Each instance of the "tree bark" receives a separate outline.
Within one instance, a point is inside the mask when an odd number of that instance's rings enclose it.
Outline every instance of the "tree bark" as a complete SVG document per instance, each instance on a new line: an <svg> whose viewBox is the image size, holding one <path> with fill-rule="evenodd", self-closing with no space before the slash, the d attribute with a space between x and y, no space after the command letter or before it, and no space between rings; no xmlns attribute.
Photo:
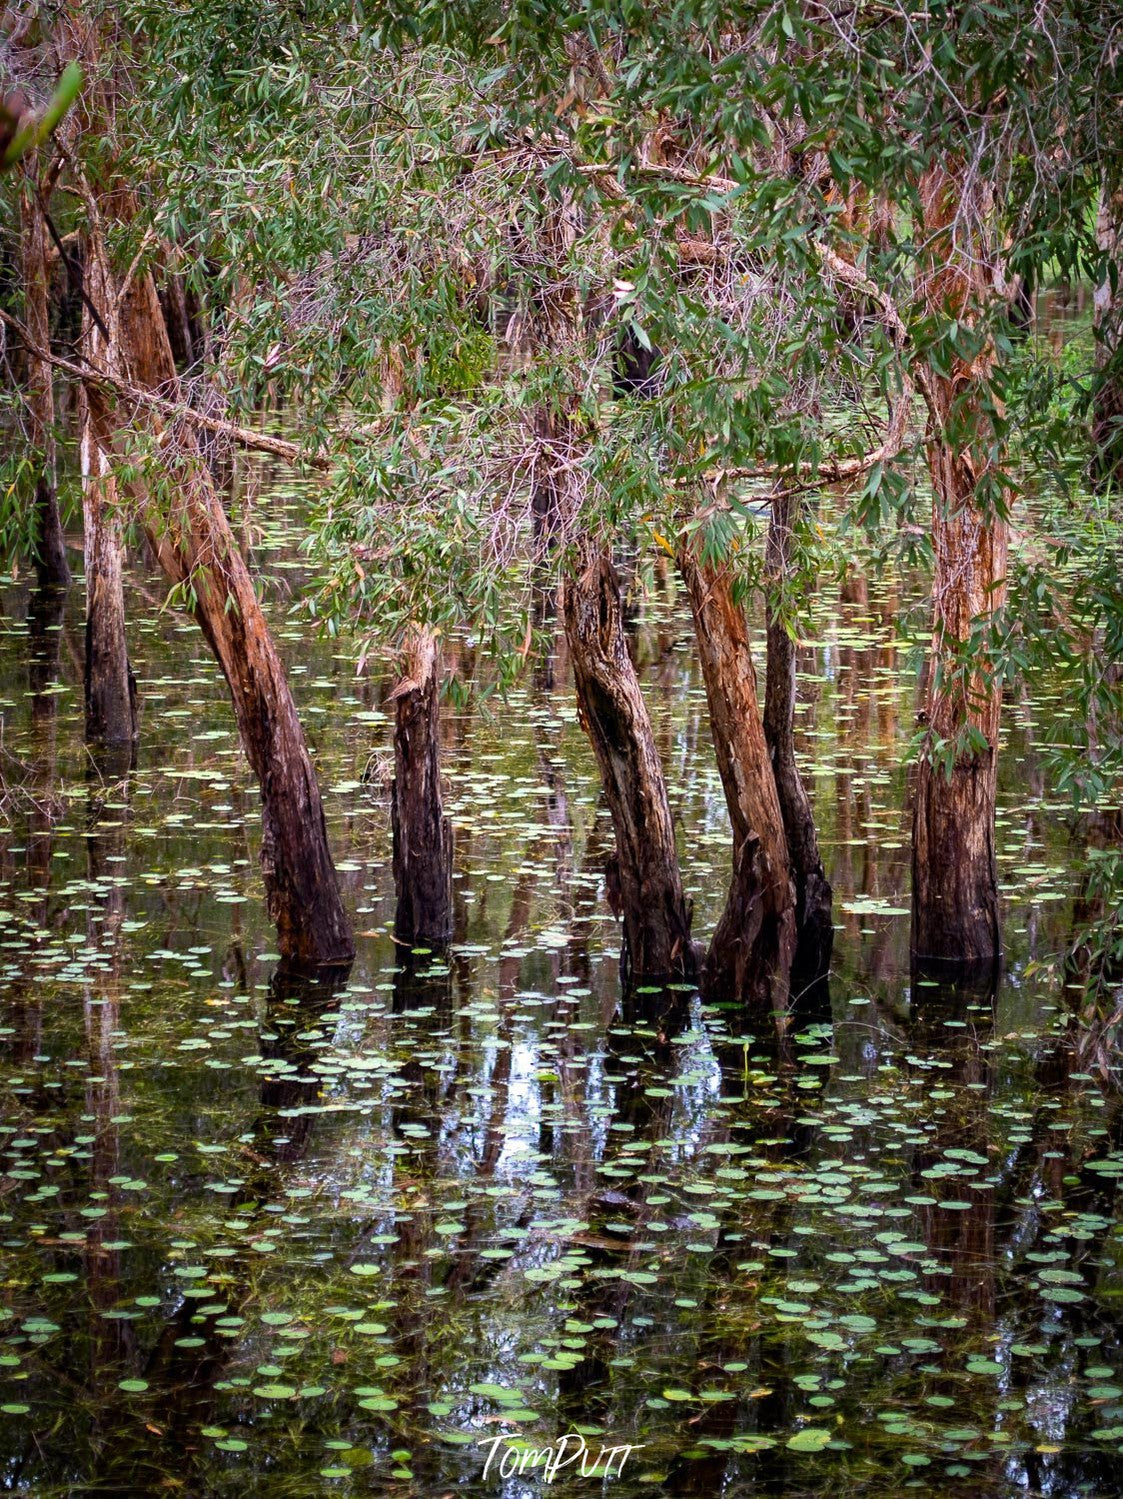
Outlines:
<svg viewBox="0 0 1123 1499"><path fill-rule="evenodd" d="M452 875L452 828L443 810L440 773L440 654L438 638L431 629L414 628L407 642L403 677L392 694L396 714L394 740L395 774L392 790L393 869L397 899L394 936L403 943L441 948L453 934Z"/></svg>
<svg viewBox="0 0 1123 1499"><path fill-rule="evenodd" d="M827 974L833 945L832 890L824 870L811 803L795 756L794 719L796 696L796 647L785 625L780 600L771 596L767 608L767 654L764 729L785 833L796 898L797 950L793 968L793 988L798 994ZM792 529L797 498L790 492L779 488L773 493L766 549L766 564L770 593L783 588L790 575Z"/></svg>
<svg viewBox="0 0 1123 1499"><path fill-rule="evenodd" d="M83 531L86 601L85 666L84 672L86 735L92 742L113 746L131 743L137 739L136 689L127 649L123 584L123 545L117 489L110 459L112 449L99 437L88 390L79 392L79 428L83 502ZM84 255L84 283L88 305L83 310L83 349L86 363L114 375L123 374L121 341L114 281L100 233L90 233Z"/></svg>
<svg viewBox="0 0 1123 1499"><path fill-rule="evenodd" d="M989 666L986 630L1005 597L1007 522L991 491L1004 445L1001 414L990 386L995 350L987 339L970 360L956 354L948 372L930 371L930 408L926 443L933 490L932 529L934 555L932 662L926 706L928 733L918 768L914 808L912 950L917 961L978 967L997 965L1002 953L995 850L995 807L1001 688ZM923 292L934 317L954 316L968 329L976 322L993 291L993 261L982 236L990 206L980 188L966 189L967 174L954 166L931 169L920 185L930 262L923 275Z"/></svg>
<svg viewBox="0 0 1123 1499"><path fill-rule="evenodd" d="M703 993L716 998L737 1000L752 1010L785 1010L796 935L796 905L781 809L758 705L756 678L744 610L734 597L729 569L700 561L684 548L677 559L689 596L709 710L711 733L733 831L733 875L728 899L708 949L702 972Z"/></svg>
<svg viewBox="0 0 1123 1499"><path fill-rule="evenodd" d="M1108 277L1095 290L1093 320L1096 340L1095 355L1096 380L1093 393L1092 436L1094 447L1092 478L1100 487L1123 486L1123 288ZM1123 187L1113 192L1103 191L1097 220L1097 237L1101 248L1113 261L1119 278L1123 280Z"/></svg>
<svg viewBox="0 0 1123 1499"><path fill-rule="evenodd" d="M29 436L38 467L35 488L35 526L34 559L38 584L41 588L69 586L70 575L57 495L55 418L52 368L30 348L27 352L27 402L30 421ZM33 345L40 349L49 349L50 261L48 251L48 233L44 215L35 195L33 179L27 179L21 198L21 269L24 292L24 322Z"/></svg>
<svg viewBox="0 0 1123 1499"><path fill-rule="evenodd" d="M625 639L619 581L609 557L601 552L563 586L563 613L581 717L595 752L615 830L623 930L622 971L626 985L657 984L694 976L696 965L690 934L690 910L682 889L670 809L651 724Z"/></svg>
<svg viewBox="0 0 1123 1499"><path fill-rule="evenodd" d="M133 412L135 426L160 449L169 502L155 498L141 482L129 481L151 547L167 580L181 588L227 681L242 744L261 787L263 823L261 858L269 912L276 925L280 952L289 968L306 971L345 965L355 955L350 926L338 889L317 781L285 672L243 558L189 421L167 428L150 408ZM118 323L118 359L124 361L126 379L175 401L180 397L174 362L152 274L142 270L127 288L112 285L112 298L102 297ZM100 452L116 456L122 418L111 410L102 386L90 383L85 394ZM105 259L97 233L90 235L95 259Z"/></svg>

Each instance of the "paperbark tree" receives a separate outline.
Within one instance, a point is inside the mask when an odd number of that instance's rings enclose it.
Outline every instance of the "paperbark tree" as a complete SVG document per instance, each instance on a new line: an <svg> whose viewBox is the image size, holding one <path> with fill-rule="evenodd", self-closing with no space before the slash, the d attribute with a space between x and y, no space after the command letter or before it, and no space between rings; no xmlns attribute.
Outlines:
<svg viewBox="0 0 1123 1499"><path fill-rule="evenodd" d="M796 897L797 950L792 981L799 991L827 973L833 944L832 891L824 870L812 807L795 754L796 647L775 597L768 603L766 687L763 723L787 845L788 856ZM766 566L770 590L783 589L791 571L792 528L797 500L790 490L780 487L773 493L766 549Z"/></svg>
<svg viewBox="0 0 1123 1499"><path fill-rule="evenodd" d="M279 950L290 967L311 970L348 964L355 952L331 857L318 784L281 659L190 421L167 426L153 409L113 410L102 385L91 379L85 393L90 444L107 469L122 459L125 436L131 424L145 445L154 445L158 457L147 459L149 483L130 477L128 490L159 566L196 618L227 681L244 750L261 787L263 822L261 860L270 914L277 926ZM126 286L114 277L99 229L89 235L88 262L97 268L98 307L115 336L107 346L94 342L93 372L109 369L134 385L172 401L179 400L178 379L153 277L147 269L137 269Z"/></svg>
<svg viewBox="0 0 1123 1499"><path fill-rule="evenodd" d="M137 736L136 686L128 655L123 584L124 551L118 490L112 464L112 437L94 419L94 402L85 386L79 392L79 439L83 502L83 532L86 609L84 689L87 737L96 743L117 746L134 742ZM82 322L82 347L85 364L118 379L126 375L118 313L117 290L100 226L95 223L84 240L84 298Z"/></svg>
<svg viewBox="0 0 1123 1499"><path fill-rule="evenodd" d="M956 318L960 334L944 367L933 361L928 378L929 417L926 441L932 483L933 601L932 667L926 705L927 737L918 768L914 808L912 950L918 960L980 966L997 964L1002 952L995 851L995 807L1001 688L989 663L990 628L1005 597L1007 542L1006 497L1001 491L1004 417L994 387L995 351L982 323L994 294L994 255L985 229L992 209L986 187L959 162L931 167L919 184L927 255L921 267L921 292L934 319Z"/></svg>
<svg viewBox="0 0 1123 1499"><path fill-rule="evenodd" d="M453 930L452 880L452 828L444 813L440 776L440 647L434 631L416 626L407 638L402 678L390 697L395 705L394 759L395 771L392 793L393 868L397 898L394 935L403 943L442 947L451 939Z"/></svg>
<svg viewBox="0 0 1123 1499"><path fill-rule="evenodd" d="M700 561L685 547L677 560L688 592L709 708L711 733L733 832L733 873L727 901L712 938L702 969L703 991L717 998L738 1000L752 1010L785 1009L796 940L796 902L782 813L758 704L756 678L744 609L734 597L729 567Z"/></svg>
<svg viewBox="0 0 1123 1499"><path fill-rule="evenodd" d="M563 612L580 713L595 753L615 831L620 905L624 929L622 968L626 984L656 984L695 975L696 961L690 935L691 912L682 889L670 807L651 724L625 638L619 580L608 555L596 551L563 586Z"/></svg>
<svg viewBox="0 0 1123 1499"><path fill-rule="evenodd" d="M38 195L38 178L27 172L20 200L21 226L21 273L24 291L24 321L32 346L26 353L26 395L29 420L28 434L36 465L34 516L34 561L39 587L67 587L70 576L57 492L54 386L52 368L36 351L50 349L49 316L50 263L48 229Z"/></svg>

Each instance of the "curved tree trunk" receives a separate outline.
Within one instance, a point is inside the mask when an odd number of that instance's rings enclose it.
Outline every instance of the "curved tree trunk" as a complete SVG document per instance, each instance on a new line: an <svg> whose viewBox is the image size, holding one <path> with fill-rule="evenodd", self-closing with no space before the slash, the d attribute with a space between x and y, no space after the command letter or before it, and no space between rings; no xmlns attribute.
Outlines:
<svg viewBox="0 0 1123 1499"><path fill-rule="evenodd" d="M29 349L27 353L27 402L30 421L29 437L38 465L35 490L35 566L39 587L67 587L71 581L57 497L55 419L52 368ZM32 346L45 351L50 347L49 309L50 281L47 225L35 193L33 180L27 180L21 199L21 271L24 290L24 320Z"/></svg>
<svg viewBox="0 0 1123 1499"><path fill-rule="evenodd" d="M123 587L123 545L116 480L111 467L111 445L98 433L88 392L79 392L79 431L83 502L83 528L86 597L85 678L86 736L94 742L114 746L131 743L137 738L136 691L127 649ZM84 255L83 353L87 363L116 377L124 376L115 284L100 233L90 232Z"/></svg>
<svg viewBox="0 0 1123 1499"><path fill-rule="evenodd" d="M261 787L263 823L261 858L270 915L277 927L279 949L290 967L310 970L347 964L354 956L350 925L342 903L329 848L320 792L287 678L246 565L189 422L167 429L149 412L137 412L134 425L160 443L171 502L158 502L135 481L130 488L155 556L170 583L180 585L229 686L241 742ZM127 288L110 287L114 296L104 299L116 320L119 346L113 358L124 361L123 375L134 384L177 401L179 389L168 336L152 275L142 270ZM104 454L115 452L124 415L112 411L102 390L91 383L85 394L95 440ZM94 259L104 261L104 247L95 233L90 247Z"/></svg>
<svg viewBox="0 0 1123 1499"><path fill-rule="evenodd" d="M767 655L764 727L785 833L796 896L797 950L793 970L793 991L801 992L828 973L833 944L832 889L824 871L811 803L795 756L794 717L796 694L796 649L776 601L771 599L767 611ZM773 495L766 549L766 565L771 589L781 589L790 572L792 528L796 499L790 492L778 489Z"/></svg>
<svg viewBox="0 0 1123 1499"><path fill-rule="evenodd" d="M407 642L403 678L391 695L396 715L394 739L395 775L392 791L393 870L397 897L395 936L403 943L441 947L451 939L453 931L451 825L443 810L440 776L439 643L432 629L414 628Z"/></svg>
<svg viewBox="0 0 1123 1499"><path fill-rule="evenodd" d="M737 1000L752 1009L785 1009L796 934L796 905L783 819L758 706L756 679L744 610L734 598L728 569L701 562L684 548L677 561L688 591L708 702L712 737L733 831L733 875L728 898L703 964L703 992L716 998Z"/></svg>
<svg viewBox="0 0 1123 1499"><path fill-rule="evenodd" d="M988 381L994 362L994 347L988 340L971 361L956 356L948 373L931 372L927 448L933 491L932 528L934 552L932 669L926 707L928 735L918 768L914 809L912 947L915 959L975 967L997 964L1002 954L995 851L995 804L1001 689L988 665L986 628L1005 597L1007 525L994 494L996 455L1004 450L1002 419ZM929 306L937 318L954 312L967 327L980 315L993 290L993 263L978 226L986 223L989 205L979 187L967 189L967 172L941 166L928 172L920 187L931 258L922 286Z"/></svg>
<svg viewBox="0 0 1123 1499"><path fill-rule="evenodd" d="M624 927L622 969L626 984L656 984L694 976L696 963L690 936L690 910L682 890L669 803L651 724L624 636L619 580L609 557L601 552L579 574L567 580L563 592L563 612L580 713L597 759L616 836L620 904Z"/></svg>

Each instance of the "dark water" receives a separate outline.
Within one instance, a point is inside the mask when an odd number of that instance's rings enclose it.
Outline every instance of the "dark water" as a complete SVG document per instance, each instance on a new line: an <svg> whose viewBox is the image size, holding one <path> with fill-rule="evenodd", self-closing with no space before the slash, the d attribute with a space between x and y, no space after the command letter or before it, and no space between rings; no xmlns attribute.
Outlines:
<svg viewBox="0 0 1123 1499"><path fill-rule="evenodd" d="M360 935L356 967L338 993L301 992L277 979L257 868L258 806L217 672L192 624L157 611L162 588L140 567L133 649L145 710L138 768L126 777L92 761L81 740L79 589L63 615L6 581L0 635L5 835L0 888L0 1114L5 1174L0 1179L0 1486L19 1494L283 1495L598 1492L601 1477L498 1476L520 1438L537 1450L576 1430L591 1450L632 1444L613 1494L1117 1494L1123 1441L1120 1107L1065 1046L1063 985L1055 964L1075 918L1082 833L1045 785L1034 743L1060 703L1008 703L999 838L1010 960L996 994L909 985L906 790L924 622L888 581L822 587L801 680L800 731L836 895L836 958L827 1008L804 1015L785 1054L738 1016L683 992L618 1004L616 925L602 898L610 829L567 684L449 713L445 751L456 843L457 940L446 962L394 949L385 768L389 721L376 678L354 675L361 641L321 641L289 614L285 585L303 576L281 560L271 601L317 758L341 877ZM644 602L636 636L701 933L709 930L725 895L729 834L686 623L664 598ZM450 665L468 677L473 653L462 643Z"/></svg>

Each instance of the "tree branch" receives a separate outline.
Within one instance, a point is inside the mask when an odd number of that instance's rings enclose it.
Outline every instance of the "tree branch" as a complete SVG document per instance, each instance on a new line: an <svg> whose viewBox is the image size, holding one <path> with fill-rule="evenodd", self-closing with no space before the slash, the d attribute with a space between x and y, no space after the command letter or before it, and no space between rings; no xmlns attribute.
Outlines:
<svg viewBox="0 0 1123 1499"><path fill-rule="evenodd" d="M828 460L818 465L803 463L792 469L770 466L756 468L736 467L707 471L702 477L715 484L736 480L760 480L779 481L789 491L802 491L826 485L852 481L862 477L877 465L891 460L901 452L909 435L909 418L913 393L912 382L907 382L890 407L889 421L883 442L864 453L841 459Z"/></svg>
<svg viewBox="0 0 1123 1499"><path fill-rule="evenodd" d="M332 458L322 449L307 451L299 443L265 434L204 413L182 403L170 401L123 380L108 375L89 365L82 365L37 346L17 319L0 309L0 322L14 330L30 354L81 381L169 419L186 420L203 429L228 438L242 448L277 456L295 465L308 464L319 469L330 469Z"/></svg>

